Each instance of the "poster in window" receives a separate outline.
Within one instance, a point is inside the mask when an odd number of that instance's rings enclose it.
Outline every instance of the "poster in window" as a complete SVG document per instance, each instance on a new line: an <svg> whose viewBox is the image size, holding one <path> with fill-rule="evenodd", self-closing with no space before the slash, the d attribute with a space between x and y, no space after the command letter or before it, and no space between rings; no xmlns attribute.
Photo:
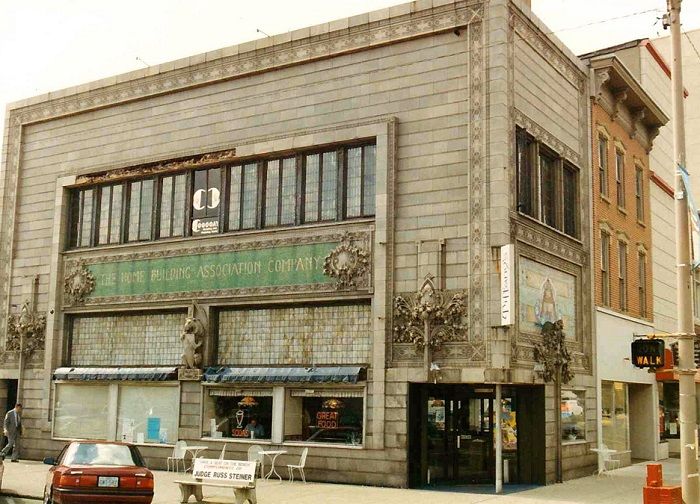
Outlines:
<svg viewBox="0 0 700 504"><path fill-rule="evenodd" d="M193 235L204 235L218 233L219 229L219 218L221 199L221 170L217 168L209 170L203 170L195 172L193 179L192 210L192 231Z"/></svg>

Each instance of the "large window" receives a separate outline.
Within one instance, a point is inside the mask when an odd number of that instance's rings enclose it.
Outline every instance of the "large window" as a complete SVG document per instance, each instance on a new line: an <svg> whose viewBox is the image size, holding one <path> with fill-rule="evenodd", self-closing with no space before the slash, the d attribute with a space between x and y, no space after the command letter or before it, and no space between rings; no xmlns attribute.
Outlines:
<svg viewBox="0 0 700 504"><path fill-rule="evenodd" d="M100 439L108 439L110 434L109 415L109 385L87 385L57 384L54 408L54 437L61 438Z"/></svg>
<svg viewBox="0 0 700 504"><path fill-rule="evenodd" d="M117 243L121 241L122 185L109 185L100 188L100 203L98 209L98 230L97 241L99 245Z"/></svg>
<svg viewBox="0 0 700 504"><path fill-rule="evenodd" d="M586 436L585 413L585 402L584 391L563 390L561 397L561 434L563 442L570 441L585 440Z"/></svg>
<svg viewBox="0 0 700 504"><path fill-rule="evenodd" d="M556 203L557 197L556 162L554 158L548 154L541 152L539 157L540 179L540 199L541 211L540 209L541 220L546 224L552 227L557 227L556 216L557 212Z"/></svg>
<svg viewBox="0 0 700 504"><path fill-rule="evenodd" d="M578 196L578 169L555 154L544 145L537 142L519 127L516 131L516 160L517 164L518 198L517 208L519 212L534 218L553 228L573 237L578 237L579 229L579 207L576 203Z"/></svg>
<svg viewBox="0 0 700 504"><path fill-rule="evenodd" d="M93 245L93 214L94 208L95 189L76 190L72 195L71 208L71 228L70 243L71 247L88 247Z"/></svg>
<svg viewBox="0 0 700 504"><path fill-rule="evenodd" d="M163 443L173 444L178 438L178 411L180 400L179 387L174 385L103 383L57 383L54 410L54 428L53 435L57 438L122 440L136 442Z"/></svg>
<svg viewBox="0 0 700 504"><path fill-rule="evenodd" d="M616 177L617 199L617 205L621 208L625 209L625 177L624 154L621 150L616 150Z"/></svg>
<svg viewBox="0 0 700 504"><path fill-rule="evenodd" d="M618 254L618 287L619 306L620 310L625 311L628 309L628 295L627 282L628 278L627 271L627 243L623 241L619 241Z"/></svg>
<svg viewBox="0 0 700 504"><path fill-rule="evenodd" d="M186 182L187 176L183 174L172 176L165 176L161 178L160 197L160 206L159 237L163 238L183 236L185 231L186 189Z"/></svg>
<svg viewBox="0 0 700 504"><path fill-rule="evenodd" d="M363 394L361 390L354 391L346 390L328 390L320 391L291 389L287 391L288 395L286 403L284 436L286 441L297 441L351 445L361 445L363 441L363 421L364 417Z"/></svg>
<svg viewBox="0 0 700 504"><path fill-rule="evenodd" d="M117 414L117 440L137 441L142 434L145 442L174 444L178 439L178 418L179 390L176 386L155 386L119 385L119 394Z"/></svg>
<svg viewBox="0 0 700 504"><path fill-rule="evenodd" d="M176 237L206 235L215 233L332 221L374 216L375 211L376 181L376 145L355 145L302 153L280 158L248 161L242 164L161 175L145 179L72 190L69 247L75 248Z"/></svg>
<svg viewBox="0 0 700 504"><path fill-rule="evenodd" d="M659 392L659 412L660 434L662 439L680 439L679 400L679 386L678 382L658 382Z"/></svg>
<svg viewBox="0 0 700 504"><path fill-rule="evenodd" d="M606 231L601 231L601 252L600 250L601 258L601 300L603 305L610 306L610 236Z"/></svg>
<svg viewBox="0 0 700 504"><path fill-rule="evenodd" d="M152 179L135 181L128 184L129 192L128 231L127 241L141 241L151 239L152 235L153 205L154 201L153 194L154 183Z"/></svg>
<svg viewBox="0 0 700 504"><path fill-rule="evenodd" d="M608 448L619 452L629 450L629 422L628 395L627 384L619 382L602 381L602 425L603 441Z"/></svg>
<svg viewBox="0 0 700 504"><path fill-rule="evenodd" d="M598 141L599 174L599 179L600 195L608 197L608 141L606 137L600 134Z"/></svg>
<svg viewBox="0 0 700 504"><path fill-rule="evenodd" d="M203 437L245 439L256 439L269 440L272 435L272 420L273 396L272 389L258 389L244 390L221 387L206 387L205 392L203 416Z"/></svg>

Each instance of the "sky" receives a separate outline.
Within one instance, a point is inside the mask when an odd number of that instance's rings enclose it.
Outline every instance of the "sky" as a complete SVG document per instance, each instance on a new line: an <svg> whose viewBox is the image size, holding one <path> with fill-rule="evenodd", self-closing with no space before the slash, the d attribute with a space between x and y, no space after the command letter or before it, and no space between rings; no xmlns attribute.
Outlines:
<svg viewBox="0 0 700 504"><path fill-rule="evenodd" d="M5 104L24 98L263 37L403 3L398 0L210 0L0 0L0 124L4 124ZM638 38L667 36L658 20L665 8L665 0L532 0L532 9L557 36L577 54ZM682 18L685 30L700 29L700 0L684 0Z"/></svg>

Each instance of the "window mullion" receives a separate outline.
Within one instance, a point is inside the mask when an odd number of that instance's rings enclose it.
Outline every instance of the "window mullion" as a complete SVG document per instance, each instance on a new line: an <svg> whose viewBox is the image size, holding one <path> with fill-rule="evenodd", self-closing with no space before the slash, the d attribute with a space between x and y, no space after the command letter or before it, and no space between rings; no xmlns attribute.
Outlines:
<svg viewBox="0 0 700 504"><path fill-rule="evenodd" d="M318 158L318 186L317 199L318 203L317 212L316 222L320 222L322 220L323 200L323 172L324 158L323 153L319 153Z"/></svg>
<svg viewBox="0 0 700 504"><path fill-rule="evenodd" d="M295 182L296 189L295 200L295 225L300 225L304 222L306 181L304 156L298 153L295 157L295 167L297 176Z"/></svg>
<svg viewBox="0 0 700 504"><path fill-rule="evenodd" d="M346 181L347 173L346 158L343 147L336 150L336 167L337 171L336 176L336 214L335 221L342 221L346 216L346 194L347 185Z"/></svg>

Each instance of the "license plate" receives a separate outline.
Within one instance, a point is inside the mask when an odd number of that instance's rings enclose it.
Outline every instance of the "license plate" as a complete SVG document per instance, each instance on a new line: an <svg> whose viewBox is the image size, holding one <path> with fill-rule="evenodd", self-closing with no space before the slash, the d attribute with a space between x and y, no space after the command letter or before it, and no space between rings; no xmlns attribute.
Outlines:
<svg viewBox="0 0 700 504"><path fill-rule="evenodd" d="M114 488L119 486L119 478L117 477L107 477L101 476L99 477L98 478L98 487L107 487Z"/></svg>

